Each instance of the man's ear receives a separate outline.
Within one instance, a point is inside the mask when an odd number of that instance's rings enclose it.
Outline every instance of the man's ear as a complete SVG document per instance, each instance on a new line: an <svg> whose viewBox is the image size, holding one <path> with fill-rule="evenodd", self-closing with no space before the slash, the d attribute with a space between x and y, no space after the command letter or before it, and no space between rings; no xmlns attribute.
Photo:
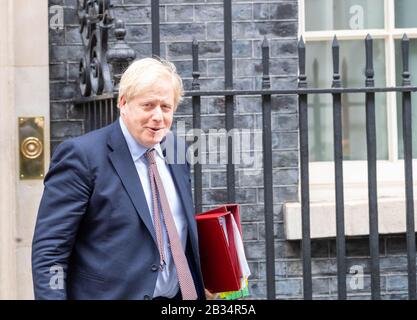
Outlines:
<svg viewBox="0 0 417 320"><path fill-rule="evenodd" d="M119 107L123 106L127 103L126 102L125 96L122 96L119 100Z"/></svg>
<svg viewBox="0 0 417 320"><path fill-rule="evenodd" d="M122 96L119 100L118 108L119 108L121 114L123 111L124 107L126 104L126 100L124 96Z"/></svg>

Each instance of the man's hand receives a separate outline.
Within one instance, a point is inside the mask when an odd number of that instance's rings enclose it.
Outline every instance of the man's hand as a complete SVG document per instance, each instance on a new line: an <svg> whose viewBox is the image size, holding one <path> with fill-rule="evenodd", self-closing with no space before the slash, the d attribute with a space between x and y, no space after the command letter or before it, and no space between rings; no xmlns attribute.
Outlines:
<svg viewBox="0 0 417 320"><path fill-rule="evenodd" d="M205 293L207 301L208 300L213 300L217 298L218 297L218 293L211 293L209 290L205 289Z"/></svg>

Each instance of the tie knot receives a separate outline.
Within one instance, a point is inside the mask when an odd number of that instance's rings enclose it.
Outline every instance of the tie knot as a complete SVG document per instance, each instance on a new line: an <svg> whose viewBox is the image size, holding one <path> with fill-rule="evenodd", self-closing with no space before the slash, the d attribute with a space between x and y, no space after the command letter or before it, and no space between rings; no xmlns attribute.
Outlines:
<svg viewBox="0 0 417 320"><path fill-rule="evenodd" d="M151 149L149 149L145 154L146 157L149 163L150 164L154 164L156 163L155 158L155 149L153 148Z"/></svg>

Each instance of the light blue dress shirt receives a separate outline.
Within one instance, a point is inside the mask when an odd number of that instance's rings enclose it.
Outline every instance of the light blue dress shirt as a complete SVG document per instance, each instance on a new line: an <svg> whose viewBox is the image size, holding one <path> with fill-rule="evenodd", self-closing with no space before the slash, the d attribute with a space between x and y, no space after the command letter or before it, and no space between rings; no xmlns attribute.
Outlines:
<svg viewBox="0 0 417 320"><path fill-rule="evenodd" d="M187 237L187 223L185 213L177 190L174 183L169 167L164 158L160 144L153 146L156 151L156 163L168 200L169 204L183 248L185 249ZM150 180L148 170L148 164L145 153L148 149L135 140L128 130L121 117L119 117L119 122L140 179L151 215L153 222L153 207ZM163 224L163 242L165 250L166 264L162 271L157 271L159 272L154 293L154 297L161 296L171 298L177 294L179 289L179 284L177 274L172 255L168 247L168 240L165 226Z"/></svg>

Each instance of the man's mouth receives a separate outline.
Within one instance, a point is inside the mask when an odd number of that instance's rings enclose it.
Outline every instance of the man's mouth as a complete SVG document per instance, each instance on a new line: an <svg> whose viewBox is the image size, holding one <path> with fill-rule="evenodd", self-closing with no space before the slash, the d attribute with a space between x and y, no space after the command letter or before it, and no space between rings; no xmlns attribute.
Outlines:
<svg viewBox="0 0 417 320"><path fill-rule="evenodd" d="M149 130L155 133L165 128L150 127L148 127Z"/></svg>

